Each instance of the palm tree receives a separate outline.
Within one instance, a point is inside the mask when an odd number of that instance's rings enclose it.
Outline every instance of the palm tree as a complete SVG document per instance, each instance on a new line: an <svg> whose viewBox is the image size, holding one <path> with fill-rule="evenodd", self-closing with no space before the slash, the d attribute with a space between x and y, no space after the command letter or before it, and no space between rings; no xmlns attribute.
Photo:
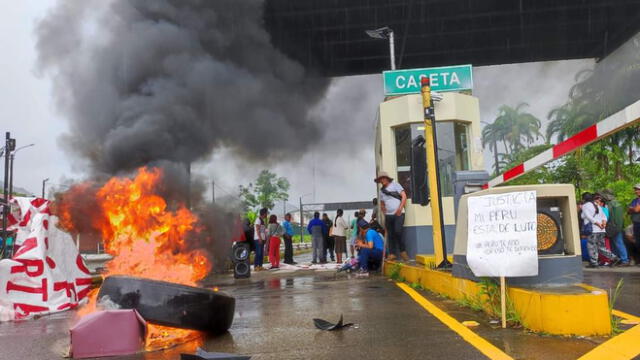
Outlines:
<svg viewBox="0 0 640 360"><path fill-rule="evenodd" d="M496 174L499 174L501 166L509 161L504 159L511 159L525 148L523 141L530 145L536 140L544 137L540 131L541 123L535 116L522 110L529 104L521 103L514 108L503 104L499 109L498 115L492 124L486 125L482 131L482 143L483 147L490 145L493 149L495 168ZM498 153L498 142L502 142L506 153Z"/></svg>
<svg viewBox="0 0 640 360"><path fill-rule="evenodd" d="M635 101L640 90L640 35L637 35L618 50L590 69L579 71L575 77L576 84L570 89L568 102L562 106L551 111L548 115L550 122L547 127L546 132L548 141L555 136L557 140L561 141L594 124ZM606 172L611 171L611 178L618 180L628 177L624 168L625 164L633 165L635 151L640 145L640 135L636 126L618 132L600 141L600 150L594 152L599 155L592 159L598 163L599 168Z"/></svg>
<svg viewBox="0 0 640 360"><path fill-rule="evenodd" d="M634 155L635 151L640 145L640 128L637 126L632 126L632 127L625 129L620 132L622 135L622 140L620 144L621 148L626 151L627 159L629 164L633 164L635 159L634 160Z"/></svg>
<svg viewBox="0 0 640 360"><path fill-rule="evenodd" d="M546 133L547 141L550 142L555 135L558 143L588 127L596 123L597 117L591 114L587 111L586 106L580 104L576 101L571 101L572 100L563 105L550 111L547 117L550 121L547 126Z"/></svg>
<svg viewBox="0 0 640 360"><path fill-rule="evenodd" d="M522 111L529 105L526 103L520 103L514 108L503 104L499 109L498 116L494 123L499 124L500 129L504 142L509 144L509 153L516 153L520 151L524 148L523 140L529 145L541 137L544 141L544 135L540 132L541 126L541 121L532 114Z"/></svg>
<svg viewBox="0 0 640 360"><path fill-rule="evenodd" d="M532 158L546 150L552 146L548 144L539 144L537 145L531 146L516 153L506 154L502 154L500 162L503 166L504 169L510 169Z"/></svg>
<svg viewBox="0 0 640 360"><path fill-rule="evenodd" d="M498 149L497 145L499 141L503 140L503 135L502 130L499 125L495 123L485 125L482 131L482 144L483 148L488 145L492 145L492 151L494 156L495 174L497 176L500 172L500 166Z"/></svg>
<svg viewBox="0 0 640 360"><path fill-rule="evenodd" d="M583 70L577 73L575 78L576 84L571 88L569 96L572 101L576 101L583 106L587 106L589 110L599 121L637 100L637 95L640 90L640 32L610 55L599 62L591 69Z"/></svg>

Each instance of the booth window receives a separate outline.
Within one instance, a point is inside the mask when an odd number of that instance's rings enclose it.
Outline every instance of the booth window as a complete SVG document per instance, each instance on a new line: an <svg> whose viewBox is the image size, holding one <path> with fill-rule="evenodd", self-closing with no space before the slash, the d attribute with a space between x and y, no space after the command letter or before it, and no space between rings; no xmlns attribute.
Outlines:
<svg viewBox="0 0 640 360"><path fill-rule="evenodd" d="M468 127L466 124L458 122L453 122L454 126L455 145L456 157L456 171L465 170L469 170L470 166L469 165L469 150L468 131Z"/></svg>
<svg viewBox="0 0 640 360"><path fill-rule="evenodd" d="M442 188L442 196L453 196L453 177L455 171L465 170L469 170L470 166L469 156L469 145L468 126L465 122L447 121L445 122L437 122L438 152L440 176L440 180ZM411 143L413 139L420 135L424 136L424 125L421 123L415 123L401 126L394 128L396 151L397 181L402 185L406 192L408 198L411 198L410 190L411 188L411 170L410 161Z"/></svg>
<svg viewBox="0 0 640 360"><path fill-rule="evenodd" d="M411 198L411 186L410 181L411 175L410 158L412 134L412 130L409 125L406 125L395 128L396 159L397 177L396 181L404 188L408 198Z"/></svg>

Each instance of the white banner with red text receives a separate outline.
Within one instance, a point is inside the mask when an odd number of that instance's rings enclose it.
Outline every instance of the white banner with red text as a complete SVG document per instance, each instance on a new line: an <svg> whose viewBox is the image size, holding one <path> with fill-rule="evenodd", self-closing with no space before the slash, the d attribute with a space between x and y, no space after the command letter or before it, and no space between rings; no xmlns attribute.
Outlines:
<svg viewBox="0 0 640 360"><path fill-rule="evenodd" d="M15 197L11 199L12 207L19 209L9 216L9 230L16 232L15 241L15 250L11 259L0 260L0 321L18 320L74 308L87 297L91 284L91 276L80 255L70 235L56 228L57 218L51 215L48 200L40 198Z"/></svg>

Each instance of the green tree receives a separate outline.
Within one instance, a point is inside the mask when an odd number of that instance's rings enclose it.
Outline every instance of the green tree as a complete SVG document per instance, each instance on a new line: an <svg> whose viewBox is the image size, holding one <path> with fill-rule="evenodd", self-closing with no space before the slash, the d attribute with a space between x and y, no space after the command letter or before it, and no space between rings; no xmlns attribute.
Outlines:
<svg viewBox="0 0 640 360"><path fill-rule="evenodd" d="M504 169L510 169L514 167L550 148L551 146L547 144L540 144L522 150L512 154L503 154L500 161ZM509 185L534 184L545 183L548 176L548 170L546 166L543 166L509 182Z"/></svg>
<svg viewBox="0 0 640 360"><path fill-rule="evenodd" d="M243 205L248 209L266 208L270 210L274 207L276 201L288 201L288 191L290 187L289 181L284 177L279 177L275 174L265 169L266 170L262 170L255 181L255 186L252 182L247 186L239 185L239 196L243 201Z"/></svg>
<svg viewBox="0 0 640 360"><path fill-rule="evenodd" d="M529 105L525 103L520 103L515 108L503 104L498 111L498 115L492 124L487 125L483 128L482 135L482 141L483 147L490 145L494 154L495 170L497 175L505 163L509 163L512 158L525 149L525 144L530 145L540 138L544 140L544 136L541 132L541 121L533 115L523 110ZM506 153L498 153L498 143L501 141Z"/></svg>
<svg viewBox="0 0 640 360"><path fill-rule="evenodd" d="M529 105L526 103L520 103L514 108L503 104L499 109L498 116L495 121L501 129L500 131L507 146L508 143L508 153L512 154L524 149L524 142L529 145L541 137L544 141L544 137L540 130L541 128L541 121L533 115L523 110Z"/></svg>
<svg viewBox="0 0 640 360"><path fill-rule="evenodd" d="M631 165L636 159L636 151L640 146L640 130L638 126L634 126L629 128L625 129L620 132L623 137L620 143L621 148L626 152L626 162Z"/></svg>
<svg viewBox="0 0 640 360"><path fill-rule="evenodd" d="M637 100L637 95L640 91L640 33L628 42L609 56L596 64L593 69L584 70L577 73L574 86L570 89L568 102L548 113L549 122L546 132L548 142L555 138L558 143L618 111ZM637 153L640 146L640 131L637 125L618 132L578 150L508 183L509 184L554 183L573 183L579 196L583 191L596 192L607 188L611 189L622 203L626 204L635 196L632 189L634 184L640 179L640 165L636 164ZM525 152L512 152L500 156L504 165L510 167L535 154Z"/></svg>
<svg viewBox="0 0 640 360"><path fill-rule="evenodd" d="M567 138L575 134L596 123L597 117L587 111L584 106L575 101L570 101L563 105L550 111L547 117L551 121L547 124L546 133L547 142L551 142L552 138L556 137L557 142L562 142Z"/></svg>
<svg viewBox="0 0 640 360"><path fill-rule="evenodd" d="M498 151L498 142L503 140L503 133L500 125L495 122L485 126L482 131L482 144L483 148L490 145L494 156L495 175L498 175L500 172L500 163L499 158L501 154Z"/></svg>

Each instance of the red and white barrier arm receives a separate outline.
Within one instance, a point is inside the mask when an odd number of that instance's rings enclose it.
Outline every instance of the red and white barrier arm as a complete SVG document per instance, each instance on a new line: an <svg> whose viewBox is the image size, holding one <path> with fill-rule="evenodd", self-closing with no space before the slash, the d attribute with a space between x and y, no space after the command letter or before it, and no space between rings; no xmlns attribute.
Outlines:
<svg viewBox="0 0 640 360"><path fill-rule="evenodd" d="M490 180L483 188L494 187L514 179L547 163L559 158L591 143L637 123L640 122L640 100L616 113L589 127L549 149L522 163L506 171L500 175Z"/></svg>

